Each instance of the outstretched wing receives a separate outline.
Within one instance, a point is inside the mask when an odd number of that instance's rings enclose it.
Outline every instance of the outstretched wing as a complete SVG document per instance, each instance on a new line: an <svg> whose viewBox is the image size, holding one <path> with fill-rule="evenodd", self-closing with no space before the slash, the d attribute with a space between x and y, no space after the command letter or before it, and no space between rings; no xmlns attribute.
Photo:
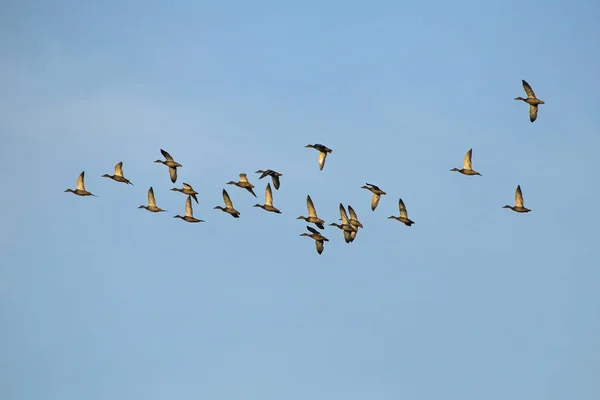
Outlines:
<svg viewBox="0 0 600 400"><path fill-rule="evenodd" d="M400 217L408 218L407 215L407 210L404 203L402 199L400 197L399 201L399 205Z"/></svg>
<svg viewBox="0 0 600 400"><path fill-rule="evenodd" d="M531 103L529 109L530 121L533 122L537 119L538 110L538 106L536 105L531 105Z"/></svg>
<svg viewBox="0 0 600 400"><path fill-rule="evenodd" d="M244 182L248 183L247 175L244 173L243 173L239 174L239 176L240 182Z"/></svg>
<svg viewBox="0 0 600 400"><path fill-rule="evenodd" d="M467 170L471 170L472 168L472 149L471 149L465 154L463 162L463 168Z"/></svg>
<svg viewBox="0 0 600 400"><path fill-rule="evenodd" d="M122 168L123 163L122 161L115 165L115 175L123 177L123 173Z"/></svg>
<svg viewBox="0 0 600 400"><path fill-rule="evenodd" d="M161 153L165 158L166 160L170 160L173 161L173 159L171 155L169 153L162 149L160 149Z"/></svg>
<svg viewBox="0 0 600 400"><path fill-rule="evenodd" d="M191 198L192 197L188 196L186 202L185 209L186 207L186 216L193 217L193 211L192 207Z"/></svg>
<svg viewBox="0 0 600 400"><path fill-rule="evenodd" d="M321 240L315 240L316 248L318 254L322 254L322 253L324 249L324 242Z"/></svg>
<svg viewBox="0 0 600 400"><path fill-rule="evenodd" d="M326 159L327 153L322 151L319 154L319 156L318 161L320 170L322 170L324 167Z"/></svg>
<svg viewBox="0 0 600 400"><path fill-rule="evenodd" d="M316 235L320 235L320 234L317 230L310 226L306 226L307 229L312 233Z"/></svg>
<svg viewBox="0 0 600 400"><path fill-rule="evenodd" d="M268 183L265 190L265 205L269 205L271 206L273 205L273 201L272 190L270 184L271 183Z"/></svg>
<svg viewBox="0 0 600 400"><path fill-rule="evenodd" d="M372 211L374 211L376 208L378 204L380 199L380 195L378 194L373 194L371 204Z"/></svg>
<svg viewBox="0 0 600 400"><path fill-rule="evenodd" d="M309 217L317 217L317 215L315 207L311 198L310 195L307 195L307 200L306 200Z"/></svg>
<svg viewBox="0 0 600 400"><path fill-rule="evenodd" d="M339 207L341 219L342 221L342 225L348 225L349 223L349 219L347 214L346 211L341 203L340 203Z"/></svg>
<svg viewBox="0 0 600 400"><path fill-rule="evenodd" d="M518 185L515 194L515 203L516 207L524 207L523 197L521 187L520 189L520 185Z"/></svg>
<svg viewBox="0 0 600 400"><path fill-rule="evenodd" d="M177 178L177 169L174 167L169 167L169 172L171 181L174 183L176 182Z"/></svg>
<svg viewBox="0 0 600 400"><path fill-rule="evenodd" d="M272 174L271 177L274 184L275 189L277 189L278 190L280 186L280 181L279 176Z"/></svg>
<svg viewBox="0 0 600 400"><path fill-rule="evenodd" d="M154 194L153 187L150 187L148 193L148 205L152 207L153 205L155 208L156 204Z"/></svg>
<svg viewBox="0 0 600 400"><path fill-rule="evenodd" d="M225 189L223 189L222 195L226 208L233 208L233 205L231 200L230 197Z"/></svg>
<svg viewBox="0 0 600 400"><path fill-rule="evenodd" d="M522 84L525 91L529 99L530 98L535 98L535 94L533 90L529 84L524 80L522 80Z"/></svg>
<svg viewBox="0 0 600 400"><path fill-rule="evenodd" d="M86 172L82 171L79 176L77 182L77 189L85 191L84 178L85 173Z"/></svg>

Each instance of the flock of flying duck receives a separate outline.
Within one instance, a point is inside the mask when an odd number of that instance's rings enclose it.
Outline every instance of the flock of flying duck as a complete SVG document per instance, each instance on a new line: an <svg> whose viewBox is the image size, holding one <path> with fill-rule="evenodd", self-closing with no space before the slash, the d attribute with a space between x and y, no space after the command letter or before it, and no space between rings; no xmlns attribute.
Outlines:
<svg viewBox="0 0 600 400"><path fill-rule="evenodd" d="M364 228L350 204L346 209L340 202L339 209L342 224L332 223L328 224L342 230L346 243L353 242L360 228ZM176 215L172 218L178 218L190 223L206 222L193 216L192 199L198 204L197 193L190 184L184 183L182 188L172 188L171 191L177 191L187 195L185 206L185 216ZM530 105L529 116L532 123L537 119L538 105L546 103L536 97L532 87L523 79L522 84L528 98L517 97L513 100L521 100ZM301 216L297 218L313 224L321 230L325 230L325 221L319 217L309 194L306 200L308 217ZM174 184L177 180L177 168L182 167L169 153L161 149L162 154L166 160L156 160L155 163L161 163L168 167L170 178ZM463 169L453 168L449 171L455 171L468 176L482 176L472 168L472 149L469 149L463 158ZM307 226L308 233L303 233L299 236L307 236L314 240L318 254L322 254L325 242L329 240L311 226ZM266 184L264 204L255 204L254 207L259 207L266 211L281 214L280 210L273 205L273 195L270 182ZM368 190L372 193L371 204L372 212L376 209L379 203L380 197L387 194L374 184L367 183L360 188ZM227 191L223 188L222 195L226 207L218 206L214 207L236 218L240 218L240 212L235 209L232 201ZM515 194L515 206L506 205L502 208L508 208L518 213L525 213L532 211L524 206L522 191L518 184ZM321 144L309 144L304 147L316 149L319 153L318 160L319 169L323 170L327 155L333 153L331 149ZM86 190L84 182L85 171L81 171L77 181L77 189L68 189L64 191L80 196L97 196ZM114 168L114 175L105 174L101 177L109 178L117 182L133 185L123 174L123 162L118 162ZM255 197L257 197L253 190L255 186L248 181L247 173L239 173L239 181L230 181L226 183L245 189ZM256 171L260 179L270 176L275 190L279 190L281 173L269 169ZM414 222L409 219L406 207L401 197L399 201L399 216L391 216L387 219L395 219L410 227ZM143 208L154 213L168 211L157 207L153 187L148 190L148 205L141 205L137 208Z"/></svg>

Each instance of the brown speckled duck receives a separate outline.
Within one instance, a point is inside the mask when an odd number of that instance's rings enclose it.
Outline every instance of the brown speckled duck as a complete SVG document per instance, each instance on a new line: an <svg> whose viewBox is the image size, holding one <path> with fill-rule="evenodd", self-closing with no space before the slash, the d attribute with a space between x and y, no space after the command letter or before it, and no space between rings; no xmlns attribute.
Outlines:
<svg viewBox="0 0 600 400"><path fill-rule="evenodd" d="M115 181L120 182L131 185L133 185L128 179L124 177L122 169L123 162L120 162L115 165L114 170L114 175L105 174L101 177L109 178Z"/></svg>
<svg viewBox="0 0 600 400"><path fill-rule="evenodd" d="M474 171L472 168L472 161L471 163L472 155L472 149L471 149L465 154L463 162L463 168L461 169L454 168L449 171L455 171L465 175L473 176L476 175L482 176L479 172Z"/></svg>
<svg viewBox="0 0 600 400"><path fill-rule="evenodd" d="M69 192L79 196L91 196L98 197L85 189L84 178L85 173L86 172L82 171L79 176L77 182L77 189L73 190L74 189L69 189L65 190L65 192Z"/></svg>
<svg viewBox="0 0 600 400"><path fill-rule="evenodd" d="M529 84L524 80L522 80L522 84L525 91L527 95L527 98L517 97L513 100L521 100L529 104L530 107L529 112L530 120L532 123L537 119L538 109L538 105L545 104L545 102L537 98L533 90Z"/></svg>
<svg viewBox="0 0 600 400"><path fill-rule="evenodd" d="M224 189L223 188L222 195L225 204L225 208L221 207L223 206L218 206L214 207L214 209L218 209L230 214L231 216L235 218L239 218L240 214L234 207L232 202L226 190Z"/></svg>
<svg viewBox="0 0 600 400"><path fill-rule="evenodd" d="M307 148L311 148L315 149L319 152L319 156L318 161L320 170L323 170L325 163L326 158L328 153L332 153L332 149L329 148L321 144L316 144L312 145L311 144L304 146Z"/></svg>
<svg viewBox="0 0 600 400"><path fill-rule="evenodd" d="M160 150L162 154L165 158L165 160L156 160L155 163L161 163L169 167L169 171L171 180L174 184L176 182L177 178L177 169L178 167L182 167L182 165L177 162L175 162L173 158L169 153L162 149L160 149Z"/></svg>
<svg viewBox="0 0 600 400"><path fill-rule="evenodd" d="M515 192L515 206L506 205L502 207L504 208L508 208L516 212L521 213L526 213L532 211L524 206L522 191L521 190L520 185L518 185Z"/></svg>

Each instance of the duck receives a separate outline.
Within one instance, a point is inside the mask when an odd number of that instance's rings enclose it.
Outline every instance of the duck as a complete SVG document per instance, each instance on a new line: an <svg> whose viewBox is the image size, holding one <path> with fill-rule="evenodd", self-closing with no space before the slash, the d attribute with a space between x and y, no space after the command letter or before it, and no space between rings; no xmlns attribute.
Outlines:
<svg viewBox="0 0 600 400"><path fill-rule="evenodd" d="M79 176L77 180L77 189L73 190L74 189L67 189L63 192L69 192L79 196L89 196L98 197L85 189L84 179L85 171L82 171Z"/></svg>
<svg viewBox="0 0 600 400"><path fill-rule="evenodd" d="M300 216L296 219L302 219L306 221L306 222L313 223L320 229L325 229L324 227L325 221L319 218L316 211L314 204L310 196L311 195L307 195L306 203L307 205L308 213L308 217Z"/></svg>
<svg viewBox="0 0 600 400"><path fill-rule="evenodd" d="M320 152L319 153L319 157L318 161L320 170L323 170L325 163L326 158L328 153L332 153L332 149L329 148L321 144L310 144L305 146L307 148L311 148L315 149Z"/></svg>
<svg viewBox="0 0 600 400"><path fill-rule="evenodd" d="M255 186L250 183L247 178L247 174L243 173L239 173L239 182L230 181L226 183L228 184L232 184L241 188L243 188L247 190L255 197L257 197L253 190Z"/></svg>
<svg viewBox="0 0 600 400"><path fill-rule="evenodd" d="M374 212L377 207L380 200L380 196L382 195L386 195L386 192L382 191L378 186L368 183L366 183L366 185L361 187L361 188L366 189L372 192L371 208Z"/></svg>
<svg viewBox="0 0 600 400"><path fill-rule="evenodd" d="M533 90L529 84L524 80L522 80L522 84L525 91L527 95L527 98L517 97L513 100L520 100L528 103L530 107L529 110L530 121L533 123L537 118L538 109L538 105L545 104L545 102L537 98Z"/></svg>
<svg viewBox="0 0 600 400"><path fill-rule="evenodd" d="M320 234L317 230L309 226L305 226L311 233L312 234L304 233L300 234L299 236L306 236L311 238L315 240L316 249L318 254L321 255L324 249L324 243L325 241L329 241L329 239Z"/></svg>
<svg viewBox="0 0 600 400"><path fill-rule="evenodd" d="M398 204L400 215L399 217L393 216L388 217L388 219L395 219L405 224L405 225L410 227L415 222L411 220L410 220L407 215L407 210L404 203L402 199L400 197L399 202L399 204Z"/></svg>
<svg viewBox="0 0 600 400"><path fill-rule="evenodd" d="M520 185L518 185L515 192L515 206L506 205L502 207L504 208L508 208L516 212L521 213L526 213L532 211L524 206L522 191Z"/></svg>
<svg viewBox="0 0 600 400"><path fill-rule="evenodd" d="M169 190L173 191L177 191L187 195L190 195L195 201L198 205L198 201L196 195L197 194L198 194L192 187L192 186L186 183L183 183L183 187L181 189L177 188L173 188Z"/></svg>
<svg viewBox="0 0 600 400"><path fill-rule="evenodd" d="M239 218L240 214L240 212L236 210L233 206L233 204L226 190L224 188L222 191L222 196L225 204L225 208L221 207L223 206L218 206L214 207L214 209L218 209L230 214L231 216L235 218Z"/></svg>
<svg viewBox="0 0 600 400"><path fill-rule="evenodd" d="M329 224L330 226L334 226L340 229L344 232L344 238L347 244L353 241L356 235L357 228L351 224L343 204L340 203L339 208L342 223L341 225L334 223Z"/></svg>
<svg viewBox="0 0 600 400"><path fill-rule="evenodd" d="M143 205L141 205L137 208L142 208L147 210L151 212L165 212L168 210L164 210L156 206L156 203L154 195L153 187L150 187L147 194L148 198L148 204L147 206Z"/></svg>
<svg viewBox="0 0 600 400"><path fill-rule="evenodd" d="M265 204L263 205L259 204L255 204L254 207L259 207L267 211L276 213L281 215L281 211L276 208L273 206L273 202L272 191L270 183L268 183L265 190Z"/></svg>
<svg viewBox="0 0 600 400"><path fill-rule="evenodd" d="M109 178L115 181L120 182L131 185L133 186L133 185L128 179L124 177L122 169L123 162L122 161L118 163L117 163L114 168L114 175L105 174L101 177Z"/></svg>
<svg viewBox="0 0 600 400"><path fill-rule="evenodd" d="M468 151L465 155L463 161L463 168L461 169L454 168L449 171L455 171L465 175L473 176L476 175L482 176L479 172L474 171L472 168L472 161L471 163L472 155L472 148L468 150Z"/></svg>
<svg viewBox="0 0 600 400"><path fill-rule="evenodd" d="M157 163L161 163L169 167L170 178L171 178L172 183L175 183L177 179L177 168L183 166L179 163L174 161L173 157L167 152L165 150L161 149L160 148L161 153L165 158L165 160L157 160L153 162Z"/></svg>
<svg viewBox="0 0 600 400"><path fill-rule="evenodd" d="M176 215L172 218L179 218L187 222L192 223L205 222L205 221L198 219L194 218L193 216L193 212L191 200L191 196L188 195L187 197L185 206L186 210L185 216Z"/></svg>
<svg viewBox="0 0 600 400"><path fill-rule="evenodd" d="M260 173L262 175L258 178L261 179L267 176L271 176L273 184L276 190L278 190L280 186L280 181L279 177L283 175L282 174L273 170L269 169L265 171L261 170L257 170L256 173Z"/></svg>

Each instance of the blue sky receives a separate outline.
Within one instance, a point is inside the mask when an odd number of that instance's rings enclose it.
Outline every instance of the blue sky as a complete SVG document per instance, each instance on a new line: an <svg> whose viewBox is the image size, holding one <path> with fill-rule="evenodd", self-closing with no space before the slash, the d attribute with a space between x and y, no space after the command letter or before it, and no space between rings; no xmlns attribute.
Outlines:
<svg viewBox="0 0 600 400"><path fill-rule="evenodd" d="M289 400L322 399L511 400L597 399L600 394L600 311L598 255L598 186L600 25L600 6L593 1L501 2L454 1L399 2L188 2L108 1L97 4L60 0L4 3L0 8L0 151L4 163L0 253L0 398L11 400L178 398ZM318 257L311 239L302 237L307 193L326 222L337 222L339 202L354 206L364 227L353 244L346 244L339 229L327 227L325 252ZM266 179L259 181L254 171L269 168L284 173L273 199L282 216L251 207L257 201L244 190L224 184L246 171L262 203ZM168 190L187 181L200 193L193 211L205 224L187 224L171 216L183 213L185 196ZM529 122L527 105L512 98L524 95L520 79L526 79L543 101L536 123ZM166 167L153 163L163 147L182 164L177 185L171 185ZM87 188L99 198L81 198L65 192L85 169ZM318 171L316 151L302 146L320 142L334 149L323 171ZM483 177L468 177L452 172L473 147L473 166ZM153 185L158 204L170 213L156 214L137 209ZM386 217L397 214L397 198L402 197L415 224L409 228ZM518 214L500 207L512 203L519 183L531 213ZM242 217L237 220L217 210L225 187ZM367 181L387 191L375 212L370 211L370 193L360 188ZM100 177L120 161L133 187Z"/></svg>

